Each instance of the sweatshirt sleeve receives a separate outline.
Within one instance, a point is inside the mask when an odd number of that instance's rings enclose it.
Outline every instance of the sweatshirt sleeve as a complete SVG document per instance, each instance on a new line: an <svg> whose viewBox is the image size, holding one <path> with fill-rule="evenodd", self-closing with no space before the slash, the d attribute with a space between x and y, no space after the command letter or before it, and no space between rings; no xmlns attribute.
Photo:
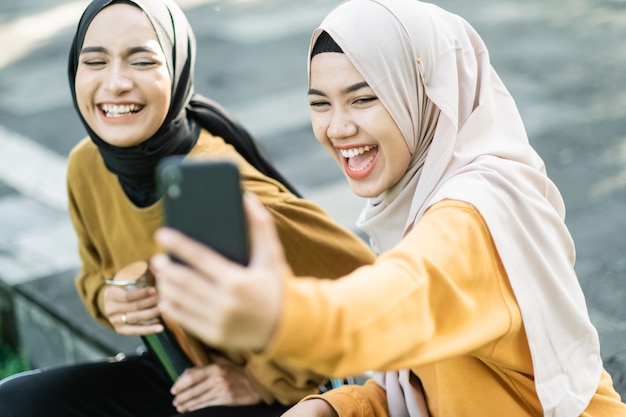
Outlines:
<svg viewBox="0 0 626 417"><path fill-rule="evenodd" d="M102 309L101 290L103 289L105 280L98 266L100 264L98 254L90 239L85 222L85 220L79 206L75 189L75 182L79 180L79 176L75 171L75 167L72 156L70 155L68 166L67 188L69 205L68 210L77 236L78 244L78 250L81 261L81 269L75 281L76 288L80 297L83 301L88 312L100 323L106 327L111 328L113 327L102 313Z"/></svg>
<svg viewBox="0 0 626 417"><path fill-rule="evenodd" d="M511 314L502 296L500 277L504 272L488 230L478 210L466 203L447 200L433 206L396 247L379 257L373 266L364 266L336 281L288 278L286 282L283 313L275 334L264 354L283 359L297 366L305 366L323 374L338 377L357 374L368 370L379 371L416 367L474 350L504 335L510 328Z"/></svg>
<svg viewBox="0 0 626 417"><path fill-rule="evenodd" d="M331 390L319 395L313 395L306 397L303 401L317 398L325 400L337 413L341 417L388 417L387 400L385 390L373 380L369 379L362 385L345 385Z"/></svg>

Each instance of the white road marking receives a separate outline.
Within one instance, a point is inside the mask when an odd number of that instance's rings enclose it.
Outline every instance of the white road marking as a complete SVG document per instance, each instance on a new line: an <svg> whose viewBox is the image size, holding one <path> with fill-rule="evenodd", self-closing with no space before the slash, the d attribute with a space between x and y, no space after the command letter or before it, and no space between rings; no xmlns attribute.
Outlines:
<svg viewBox="0 0 626 417"><path fill-rule="evenodd" d="M52 151L27 138L0 126L0 180L27 196L52 208L63 211L67 210L66 173L66 159Z"/></svg>

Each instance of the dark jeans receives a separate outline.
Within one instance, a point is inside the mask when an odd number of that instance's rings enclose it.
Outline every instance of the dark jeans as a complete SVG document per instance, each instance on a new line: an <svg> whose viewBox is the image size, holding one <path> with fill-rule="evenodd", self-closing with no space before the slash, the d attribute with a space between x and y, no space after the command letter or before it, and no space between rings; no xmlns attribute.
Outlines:
<svg viewBox="0 0 626 417"><path fill-rule="evenodd" d="M166 417L179 416L172 404L173 397L169 392L172 382L150 353L139 356L131 356L119 362L103 362L72 365L29 372L10 377L0 383L0 417ZM252 406L221 406L211 407L184 414L185 417L277 417L287 410L288 406L259 404Z"/></svg>

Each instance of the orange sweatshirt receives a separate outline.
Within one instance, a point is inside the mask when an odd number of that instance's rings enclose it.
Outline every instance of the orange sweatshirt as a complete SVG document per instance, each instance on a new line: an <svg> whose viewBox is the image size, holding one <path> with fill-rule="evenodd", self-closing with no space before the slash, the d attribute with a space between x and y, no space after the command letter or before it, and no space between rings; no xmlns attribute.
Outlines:
<svg viewBox="0 0 626 417"><path fill-rule="evenodd" d="M318 372L339 377L371 370L410 369L421 381L431 417L504 416L542 416L542 409L534 385L532 361L519 308L488 229L478 211L469 203L445 200L433 206L396 247L380 256L374 266L361 268L341 280L324 283L314 280L287 280L282 320L266 353L296 366L307 366ZM388 416L387 398L383 389L370 379L364 386L349 386L330 391L322 396L342 416ZM614 389L609 375L604 371L596 393L583 416L604 417L626 416L626 407ZM305 321L310 331L299 335L298 328Z"/></svg>

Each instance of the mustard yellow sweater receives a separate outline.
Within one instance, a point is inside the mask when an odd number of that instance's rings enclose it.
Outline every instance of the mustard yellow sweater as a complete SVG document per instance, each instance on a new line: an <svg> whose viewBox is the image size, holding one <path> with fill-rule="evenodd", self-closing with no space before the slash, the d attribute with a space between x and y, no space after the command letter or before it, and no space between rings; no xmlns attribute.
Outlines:
<svg viewBox="0 0 626 417"><path fill-rule="evenodd" d="M127 198L116 177L107 170L95 145L88 139L84 139L71 152L68 163L68 176L69 210L78 238L82 267L76 282L77 290L91 315L104 326L112 327L102 312L101 292L105 279L112 278L118 270L135 261L146 260L159 251L153 237L156 229L162 225L161 202L145 208L138 208ZM229 158L235 160L240 168L243 188L256 194L273 215L290 265L296 275L336 278L348 273L361 265L374 262L375 255L360 238L337 225L317 206L309 201L298 198L289 192L279 183L261 174L244 160L229 144L203 130L190 156L212 158ZM270 403L276 400L284 404L294 403L307 394L315 393L323 378L315 373L294 369L275 361L270 361L253 354L236 354L231 352L228 356L243 366L248 376L265 401Z"/></svg>
<svg viewBox="0 0 626 417"><path fill-rule="evenodd" d="M542 416L542 409L533 383L533 366L521 315L506 274L485 222L473 206L464 202L445 200L430 208L419 222L396 247L380 256L373 267L365 267L340 280L323 284L302 278L287 281L283 319L266 353L297 366L307 366L323 374L343 376L370 370L411 369L421 380L431 417L501 417ZM382 417L388 415L385 391L371 379L363 386L345 387L330 391L322 396L334 407L340 416ZM604 371L596 392L583 417L626 417L626 408L613 387L610 375ZM305 322L309 331L296 336L298 327Z"/></svg>

